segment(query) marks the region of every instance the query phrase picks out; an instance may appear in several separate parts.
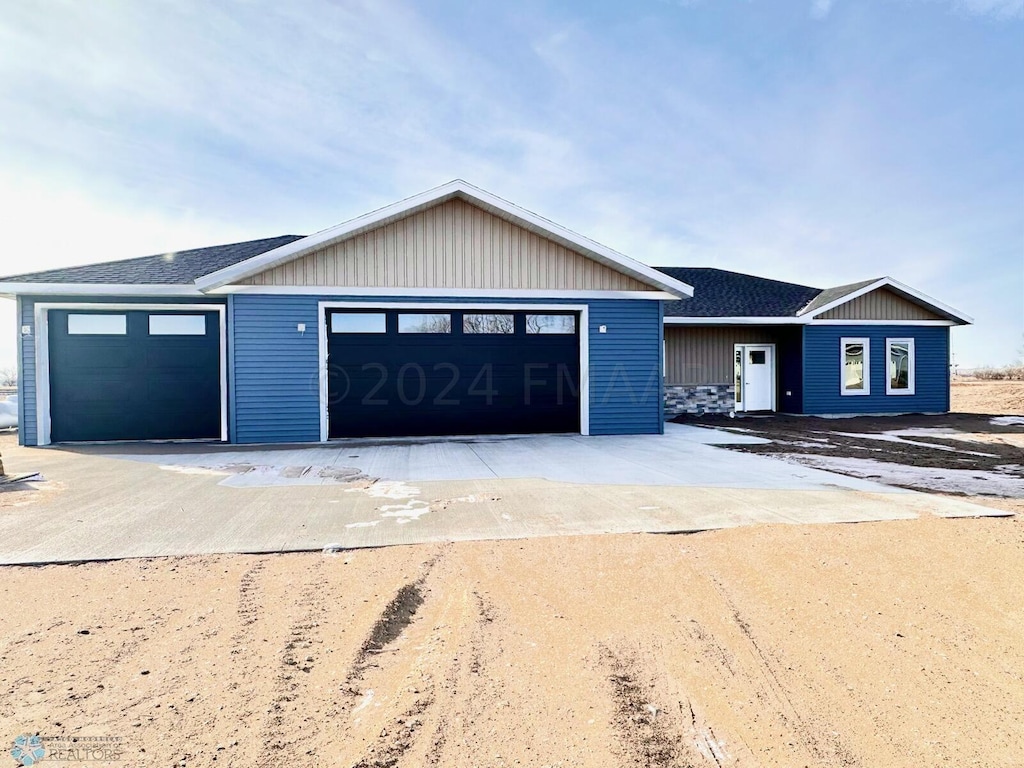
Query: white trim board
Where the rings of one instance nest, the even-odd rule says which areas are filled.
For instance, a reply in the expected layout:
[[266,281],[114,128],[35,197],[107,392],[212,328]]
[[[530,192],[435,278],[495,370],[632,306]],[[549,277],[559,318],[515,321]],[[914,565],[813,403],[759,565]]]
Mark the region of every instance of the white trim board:
[[897,326],[917,326],[950,327],[962,324],[951,320],[855,320],[817,319],[802,317],[714,317],[710,318],[672,317],[665,317],[664,324],[672,326],[706,326],[743,325],[802,325],[817,326],[832,325],[853,326],[874,325]]
[[226,307],[222,304],[169,304],[86,302],[39,302],[34,305],[36,384],[36,405],[37,445],[43,446],[51,443],[51,424],[49,383],[48,312],[52,309],[60,310],[163,311],[219,312],[220,381],[220,440],[225,443],[228,439],[228,412]]
[[327,309],[378,309],[391,310],[400,309],[441,311],[448,309],[458,311],[472,310],[487,311],[499,310],[518,311],[568,311],[579,312],[580,433],[585,436],[590,434],[589,351],[589,308],[587,304],[458,303],[375,302],[352,302],[323,300],[318,302],[318,355],[320,442],[329,442],[328,404],[327,333]]
[[886,276],[850,293],[843,296],[810,312],[805,309],[798,314],[803,317],[813,318],[866,294],[881,288],[890,288],[895,292],[926,306],[940,314],[943,314],[960,324],[974,324],[973,318],[913,288],[890,277]]
[[194,298],[204,296],[203,292],[193,285],[177,284],[119,284],[87,283],[45,283],[41,282],[13,283],[0,283],[0,296],[12,297],[16,295],[37,296],[97,296],[146,297],[185,296]]
[[733,316],[727,317],[675,317],[666,316],[663,322],[667,325],[803,325],[809,322],[801,318],[788,316],[778,317]]
[[251,276],[329,245],[360,234],[456,197],[463,199],[499,217],[540,234],[607,266],[670,294],[675,298],[690,298],[693,294],[692,287],[663,273],[462,180],[455,180],[445,184],[243,261],[199,278],[194,282],[201,291],[209,291]]
[[394,287],[296,286],[270,286],[227,285],[209,290],[209,295],[244,294],[271,295],[363,296],[373,298],[409,297],[414,298],[436,297],[446,299],[479,299],[492,297],[498,299],[633,299],[666,301],[679,299],[676,295],[662,291],[582,290],[536,289],[440,288]]

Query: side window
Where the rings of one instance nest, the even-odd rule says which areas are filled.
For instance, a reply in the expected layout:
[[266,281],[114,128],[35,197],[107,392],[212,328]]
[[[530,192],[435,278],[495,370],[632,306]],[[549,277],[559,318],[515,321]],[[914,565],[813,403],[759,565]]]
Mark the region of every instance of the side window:
[[851,338],[843,337],[841,341],[840,361],[841,367],[841,395],[870,395],[870,340],[866,338]]
[[912,395],[915,391],[915,357],[914,338],[886,338],[887,377],[886,394],[891,395]]

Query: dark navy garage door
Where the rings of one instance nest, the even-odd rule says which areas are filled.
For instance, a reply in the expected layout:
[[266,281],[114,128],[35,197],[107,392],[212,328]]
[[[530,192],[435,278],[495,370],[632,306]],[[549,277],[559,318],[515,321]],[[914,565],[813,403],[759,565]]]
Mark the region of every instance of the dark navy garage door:
[[51,441],[64,441],[220,438],[221,427],[219,314],[215,312],[111,311],[49,311],[49,346]]
[[407,310],[328,311],[328,412],[330,437],[575,432],[580,431],[579,358],[579,319],[577,313],[493,310],[448,310],[442,307],[428,312]]

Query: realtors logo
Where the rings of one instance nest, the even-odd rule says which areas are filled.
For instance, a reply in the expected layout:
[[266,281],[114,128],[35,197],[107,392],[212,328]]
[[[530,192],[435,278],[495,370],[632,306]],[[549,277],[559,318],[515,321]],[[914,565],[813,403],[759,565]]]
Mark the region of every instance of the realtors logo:
[[33,766],[45,757],[45,750],[42,745],[41,737],[37,735],[20,735],[14,741],[10,753],[20,766]]
[[56,736],[23,734],[14,740],[10,753],[19,766],[34,766],[44,761],[71,763],[102,762],[107,763],[123,760],[125,748],[120,737],[112,736]]

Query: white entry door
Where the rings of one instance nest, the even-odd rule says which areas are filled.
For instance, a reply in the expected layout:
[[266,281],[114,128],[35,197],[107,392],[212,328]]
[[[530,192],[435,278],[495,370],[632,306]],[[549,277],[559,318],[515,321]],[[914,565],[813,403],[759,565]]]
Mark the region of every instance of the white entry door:
[[737,406],[744,411],[774,411],[774,345],[739,345],[737,351],[742,360],[741,372],[741,401]]

